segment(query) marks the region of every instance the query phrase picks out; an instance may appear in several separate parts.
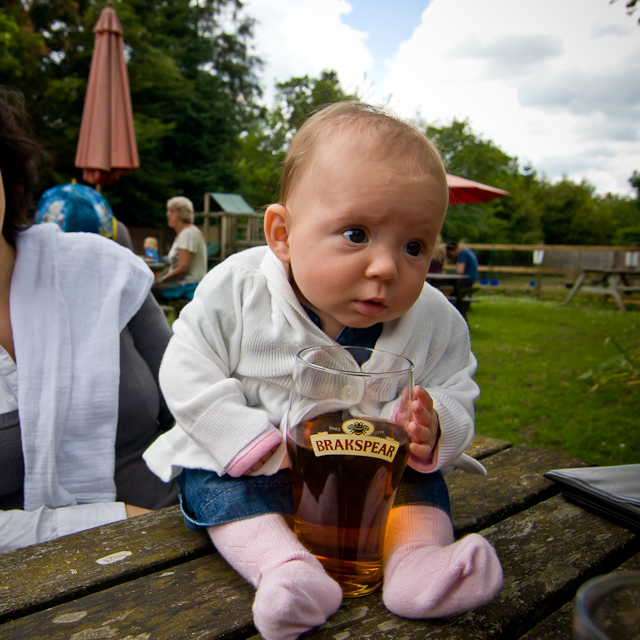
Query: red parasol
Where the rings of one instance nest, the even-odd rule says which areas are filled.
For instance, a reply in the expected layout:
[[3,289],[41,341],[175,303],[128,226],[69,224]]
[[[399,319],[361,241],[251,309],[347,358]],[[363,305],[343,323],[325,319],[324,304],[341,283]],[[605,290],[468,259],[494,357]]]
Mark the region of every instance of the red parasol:
[[83,169],[83,179],[90,184],[112,184],[122,176],[139,166],[127,71],[124,58],[123,31],[111,0],[108,0],[93,30],[96,35],[75,162],[76,167]]
[[447,174],[447,181],[449,188],[449,204],[468,204],[486,202],[499,197],[509,196],[509,192],[480,183],[449,174]]

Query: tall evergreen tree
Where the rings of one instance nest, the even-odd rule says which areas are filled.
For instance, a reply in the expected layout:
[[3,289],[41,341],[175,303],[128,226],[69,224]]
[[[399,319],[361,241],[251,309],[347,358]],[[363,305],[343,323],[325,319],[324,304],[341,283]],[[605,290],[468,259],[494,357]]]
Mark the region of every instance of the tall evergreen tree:
[[[178,194],[188,195],[200,209],[205,190],[236,190],[239,182],[233,159],[240,134],[260,112],[255,103],[261,92],[254,72],[261,62],[251,54],[252,21],[244,15],[240,0],[121,0],[114,5],[123,28],[140,168],[103,190],[118,218],[133,226],[164,226],[165,199]],[[38,137],[52,156],[52,168],[43,178],[41,189],[76,178],[81,181],[81,171],[73,167],[94,39],[93,28],[105,3],[101,0],[7,0],[0,22],[0,84],[11,85],[23,91]]]

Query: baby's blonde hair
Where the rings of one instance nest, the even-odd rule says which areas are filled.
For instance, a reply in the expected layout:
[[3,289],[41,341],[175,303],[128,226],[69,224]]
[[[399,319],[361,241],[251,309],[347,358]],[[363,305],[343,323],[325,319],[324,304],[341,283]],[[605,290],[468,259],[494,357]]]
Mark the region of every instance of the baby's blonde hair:
[[343,101],[328,106],[315,113],[306,121],[292,139],[286,158],[281,181],[280,202],[285,207],[304,170],[308,167],[314,151],[332,136],[337,135],[346,127],[352,127],[358,130],[371,132],[376,137],[379,149],[386,150],[393,144],[393,152],[408,159],[414,169],[433,176],[438,180],[444,190],[448,190],[445,169],[438,149],[424,134],[411,124],[402,120],[390,110],[355,101]]
[[145,248],[149,248],[149,249],[157,251],[158,249],[158,242],[157,238],[153,237],[149,237],[145,238],[144,243]]

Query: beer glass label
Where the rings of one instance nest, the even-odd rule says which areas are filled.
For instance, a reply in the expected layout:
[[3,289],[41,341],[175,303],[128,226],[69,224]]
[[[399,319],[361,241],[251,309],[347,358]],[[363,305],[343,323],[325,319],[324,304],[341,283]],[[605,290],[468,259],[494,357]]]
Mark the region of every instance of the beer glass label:
[[342,431],[348,435],[353,435],[362,436],[371,434],[375,430],[375,426],[369,421],[362,419],[349,419],[342,424]]
[[391,463],[394,459],[399,447],[399,442],[391,438],[369,437],[361,435],[332,434],[325,432],[311,435],[310,438],[313,450],[316,457],[331,455],[355,456],[377,458]]

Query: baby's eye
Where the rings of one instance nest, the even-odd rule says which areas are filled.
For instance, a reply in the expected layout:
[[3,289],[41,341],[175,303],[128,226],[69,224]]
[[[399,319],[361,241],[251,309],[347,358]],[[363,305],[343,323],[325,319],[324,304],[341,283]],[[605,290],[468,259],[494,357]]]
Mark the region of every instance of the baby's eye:
[[414,257],[419,255],[423,250],[423,246],[421,242],[413,241],[408,243],[405,247],[405,252]]
[[366,242],[366,234],[364,230],[357,228],[353,229],[350,229],[342,233],[343,236],[352,242],[358,244]]

